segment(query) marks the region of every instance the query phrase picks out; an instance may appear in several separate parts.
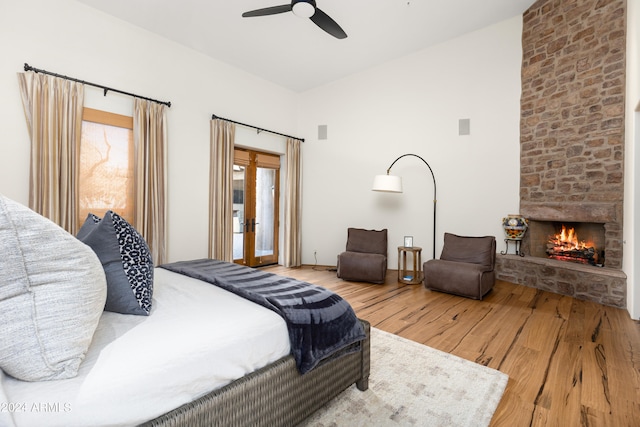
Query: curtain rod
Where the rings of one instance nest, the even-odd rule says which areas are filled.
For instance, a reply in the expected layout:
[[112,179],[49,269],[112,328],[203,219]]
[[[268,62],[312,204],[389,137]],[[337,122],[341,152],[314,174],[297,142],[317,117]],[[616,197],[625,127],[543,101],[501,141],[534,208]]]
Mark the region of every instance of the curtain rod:
[[130,96],[154,102],[160,104],[166,105],[167,107],[171,107],[171,102],[160,101],[158,100],[146,97],[123,91],[116,89],[93,83],[66,76],[40,69],[35,68],[25,63],[24,66],[24,71],[33,71],[36,73],[40,73],[50,75],[72,81],[96,87],[100,88],[104,90],[104,96],[106,96],[108,91],[111,91]]
[[216,119],[222,120],[240,125],[256,129],[258,133],[262,131],[294,139],[299,140],[304,143],[304,138],[300,138],[273,131],[250,125],[236,121],[220,117],[213,114],[212,117],[213,120]]

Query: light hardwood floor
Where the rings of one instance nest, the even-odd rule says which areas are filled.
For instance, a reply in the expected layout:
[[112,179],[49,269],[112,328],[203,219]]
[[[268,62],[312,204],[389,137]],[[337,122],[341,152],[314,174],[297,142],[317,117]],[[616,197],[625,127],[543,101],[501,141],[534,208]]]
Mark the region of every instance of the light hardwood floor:
[[310,282],[335,291],[350,303],[359,317],[370,322],[372,326],[504,372],[510,377],[507,388],[492,420],[491,426],[591,426],[640,427],[640,323],[631,319],[626,311],[506,282],[500,280],[482,302],[427,290],[421,285],[405,285],[397,282],[397,271],[389,270],[385,285],[378,285],[343,281],[326,267],[303,267],[295,270],[274,265],[264,270]]

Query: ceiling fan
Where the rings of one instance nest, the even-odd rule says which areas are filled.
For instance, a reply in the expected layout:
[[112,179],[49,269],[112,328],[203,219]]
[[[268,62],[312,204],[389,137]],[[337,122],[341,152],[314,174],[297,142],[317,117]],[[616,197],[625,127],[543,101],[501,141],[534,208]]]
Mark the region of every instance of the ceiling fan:
[[348,36],[339,25],[330,17],[316,6],[316,0],[292,0],[290,4],[281,5],[249,11],[242,14],[243,17],[254,17],[278,14],[292,11],[298,17],[308,18],[324,31],[339,39],[343,39]]

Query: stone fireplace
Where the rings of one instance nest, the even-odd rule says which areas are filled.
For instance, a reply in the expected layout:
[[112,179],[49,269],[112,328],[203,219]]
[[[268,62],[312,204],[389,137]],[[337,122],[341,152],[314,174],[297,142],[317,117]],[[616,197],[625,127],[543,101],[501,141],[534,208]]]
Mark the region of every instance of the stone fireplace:
[[[520,284],[623,308],[626,303],[626,277],[622,271],[624,129],[626,0],[539,0],[523,14],[523,44],[520,148],[520,214],[529,220],[530,226],[520,247],[525,256],[505,255],[498,256],[497,263],[498,278]],[[578,233],[589,234],[599,252],[596,265],[549,258],[545,252],[549,234],[562,224],[580,227]]]

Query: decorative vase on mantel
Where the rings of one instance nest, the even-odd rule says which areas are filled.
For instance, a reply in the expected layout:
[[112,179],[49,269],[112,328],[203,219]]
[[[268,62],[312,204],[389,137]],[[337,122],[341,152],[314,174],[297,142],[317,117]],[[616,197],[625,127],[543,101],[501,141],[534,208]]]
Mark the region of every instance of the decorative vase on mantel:
[[512,240],[522,240],[525,234],[528,227],[528,222],[526,218],[519,214],[509,214],[508,216],[502,219],[502,224],[505,234],[506,238]]

